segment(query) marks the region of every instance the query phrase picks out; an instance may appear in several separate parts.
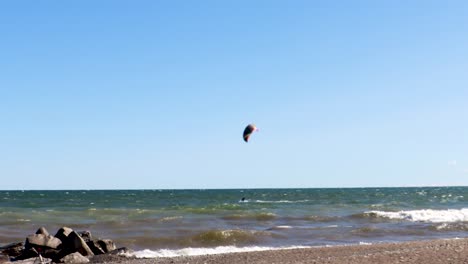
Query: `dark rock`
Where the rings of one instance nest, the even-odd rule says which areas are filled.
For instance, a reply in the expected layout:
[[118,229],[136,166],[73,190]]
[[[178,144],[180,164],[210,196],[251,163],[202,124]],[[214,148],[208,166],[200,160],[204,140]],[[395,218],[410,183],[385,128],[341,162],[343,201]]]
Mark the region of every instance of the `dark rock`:
[[112,240],[108,239],[102,239],[97,241],[100,246],[104,251],[106,253],[110,252],[116,249],[117,249],[115,244]]
[[43,247],[49,248],[56,249],[62,244],[61,240],[57,238],[50,235],[36,234],[32,235],[31,235],[26,238],[25,248],[28,249],[34,247],[34,248]]
[[21,254],[18,256],[11,259],[14,261],[23,260],[31,258],[35,258],[39,256],[39,255],[38,251],[34,248],[28,248],[24,250],[23,250]]
[[41,234],[47,236],[49,235],[49,232],[44,228],[46,227],[40,227],[36,232],[35,234]]
[[84,231],[80,233],[80,235],[83,239],[85,242],[89,242],[92,241],[92,236],[90,231]]
[[71,232],[73,232],[74,231],[70,228],[66,227],[63,227],[59,229],[55,235],[55,237],[59,239],[63,242],[64,242]]
[[72,253],[68,255],[67,255],[61,259],[60,258],[60,262],[67,263],[88,263],[89,261],[89,259],[85,257],[78,252],[74,252],[76,253]]
[[92,251],[81,237],[79,234],[74,231],[72,231],[68,236],[63,243],[63,245],[62,250],[66,253],[70,253],[79,252],[84,256],[92,256],[94,255]]
[[40,251],[38,251],[43,257],[48,258],[55,260],[59,259],[62,255],[61,254],[61,250],[55,249],[49,249],[45,248]]
[[87,242],[87,244],[93,252],[96,255],[103,254],[107,253],[116,249],[115,243],[111,240],[107,239],[104,239],[100,240],[96,240]]
[[88,241],[87,244],[94,254],[94,255],[98,255],[106,253],[99,244],[98,241]]
[[20,255],[25,248],[23,242],[17,242],[19,243],[14,243],[6,245],[2,247],[0,247],[0,253],[4,255],[6,255],[10,257],[16,257]]

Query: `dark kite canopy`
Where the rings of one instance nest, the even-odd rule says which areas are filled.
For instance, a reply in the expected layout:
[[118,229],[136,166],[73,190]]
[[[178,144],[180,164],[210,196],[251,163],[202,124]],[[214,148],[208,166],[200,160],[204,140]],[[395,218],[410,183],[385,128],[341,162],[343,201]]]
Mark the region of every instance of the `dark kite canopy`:
[[248,141],[251,135],[254,131],[258,130],[254,124],[249,124],[244,130],[243,134],[243,138],[245,142],[249,142]]

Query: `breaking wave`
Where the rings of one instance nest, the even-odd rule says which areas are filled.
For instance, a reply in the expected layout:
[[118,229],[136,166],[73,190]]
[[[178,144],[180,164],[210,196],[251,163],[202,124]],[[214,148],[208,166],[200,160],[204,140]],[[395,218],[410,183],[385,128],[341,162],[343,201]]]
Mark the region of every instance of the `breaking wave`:
[[310,201],[311,200],[256,200],[252,202],[259,203],[306,203]]
[[276,250],[292,249],[307,248],[311,248],[307,246],[274,247],[264,247],[258,246],[246,247],[224,246],[218,246],[220,247],[208,248],[194,248],[172,249],[167,249],[151,250],[147,249],[139,251],[129,254],[124,255],[139,258],[148,258],[169,257],[186,256],[207,255],[228,253],[247,252],[259,251]]
[[412,222],[444,223],[468,222],[468,208],[461,209],[434,210],[430,209],[416,210],[400,211],[396,212],[378,211],[369,211],[364,213],[365,216],[370,217],[381,217],[390,219],[411,221]]

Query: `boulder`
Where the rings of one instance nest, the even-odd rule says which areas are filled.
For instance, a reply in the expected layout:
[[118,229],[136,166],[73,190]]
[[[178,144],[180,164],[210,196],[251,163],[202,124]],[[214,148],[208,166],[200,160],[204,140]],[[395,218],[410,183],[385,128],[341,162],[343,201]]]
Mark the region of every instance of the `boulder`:
[[74,231],[70,228],[66,227],[63,227],[59,229],[55,235],[55,237],[59,239],[63,242],[64,242],[71,232],[73,232]]
[[31,235],[26,238],[25,248],[27,249],[32,248],[49,248],[56,249],[62,244],[61,240],[57,238],[50,235],[38,234],[33,234],[35,235]]
[[78,252],[74,252],[76,253],[72,253],[60,259],[60,262],[67,263],[86,263],[90,262],[88,258],[85,257]]
[[94,255],[92,251],[81,237],[79,234],[74,231],[68,235],[68,236],[63,243],[62,251],[69,253],[79,252],[80,253],[84,256],[92,256]]
[[96,255],[103,254],[107,253],[116,249],[116,245],[115,244],[112,240],[108,239],[102,239],[100,240],[95,240],[87,242],[87,244],[93,252]]
[[97,241],[90,241],[88,242],[87,243],[87,244],[94,254],[94,255],[98,255],[106,253],[101,247]]
[[49,232],[44,228],[46,227],[40,227],[36,232],[35,234],[41,234],[47,236],[49,235]]
[[88,242],[92,241],[92,235],[90,231],[84,231],[80,233],[80,235],[83,239],[84,241],[88,243]]
[[107,253],[116,249],[117,249],[115,244],[112,240],[108,239],[101,239],[103,240],[98,240],[97,242],[104,251],[106,253]]

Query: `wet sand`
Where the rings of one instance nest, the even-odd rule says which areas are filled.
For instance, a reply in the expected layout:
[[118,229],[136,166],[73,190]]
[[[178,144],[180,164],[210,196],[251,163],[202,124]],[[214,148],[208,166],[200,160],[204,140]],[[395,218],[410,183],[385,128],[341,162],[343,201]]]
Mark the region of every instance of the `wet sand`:
[[91,262],[98,263],[114,263],[137,264],[159,263],[164,264],[184,264],[189,263],[193,264],[224,263],[242,263],[257,264],[276,263],[280,264],[299,263],[326,263],[330,264],[353,263],[357,264],[376,263],[423,263],[427,264],[442,263],[446,264],[463,263],[468,263],[468,238],[463,239],[439,240],[367,245],[347,246],[300,249],[294,249],[267,251],[223,254],[166,258],[142,259],[128,259],[121,257],[95,257]]

